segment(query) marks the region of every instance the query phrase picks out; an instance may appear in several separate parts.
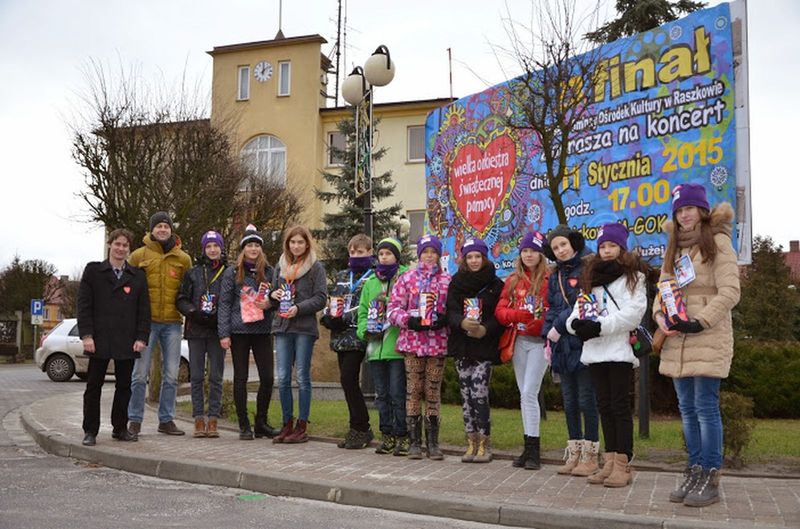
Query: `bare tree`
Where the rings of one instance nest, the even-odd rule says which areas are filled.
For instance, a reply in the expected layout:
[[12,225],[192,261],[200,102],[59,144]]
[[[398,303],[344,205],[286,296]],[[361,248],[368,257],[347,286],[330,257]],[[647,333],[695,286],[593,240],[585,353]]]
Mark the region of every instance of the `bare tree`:
[[509,11],[505,24],[509,42],[508,47],[493,45],[499,60],[510,57],[522,74],[508,82],[511,104],[505,118],[506,125],[516,130],[521,138],[532,134],[532,142],[540,151],[546,170],[546,184],[560,223],[567,223],[562,196],[567,190],[575,188],[581,164],[581,139],[592,132],[585,124],[591,113],[590,95],[600,70],[601,62],[600,50],[593,48],[579,36],[586,33],[586,27],[596,27],[597,7],[584,14],[576,13],[575,0],[552,0],[545,2],[531,2],[531,21],[528,27],[512,17]]

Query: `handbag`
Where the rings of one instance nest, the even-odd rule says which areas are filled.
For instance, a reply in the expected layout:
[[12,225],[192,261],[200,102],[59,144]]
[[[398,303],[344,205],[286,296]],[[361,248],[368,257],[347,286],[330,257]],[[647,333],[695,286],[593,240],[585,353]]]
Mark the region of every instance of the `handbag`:
[[[653,336],[645,326],[640,322],[636,329],[630,332],[630,336],[629,338],[632,350],[635,357],[638,358],[648,355],[653,351]],[[608,295],[619,311],[620,308],[613,296],[604,284],[603,289]]]
[[498,345],[500,356],[500,361],[503,363],[507,363],[513,358],[515,343],[518,331],[516,325],[511,326],[506,328],[500,338]]

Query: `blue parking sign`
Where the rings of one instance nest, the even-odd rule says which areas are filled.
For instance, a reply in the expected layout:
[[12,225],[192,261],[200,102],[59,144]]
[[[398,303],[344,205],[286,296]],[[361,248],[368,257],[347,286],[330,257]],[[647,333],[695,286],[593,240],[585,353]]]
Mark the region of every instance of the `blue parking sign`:
[[44,307],[43,300],[39,299],[31,299],[31,316],[43,316],[44,312]]

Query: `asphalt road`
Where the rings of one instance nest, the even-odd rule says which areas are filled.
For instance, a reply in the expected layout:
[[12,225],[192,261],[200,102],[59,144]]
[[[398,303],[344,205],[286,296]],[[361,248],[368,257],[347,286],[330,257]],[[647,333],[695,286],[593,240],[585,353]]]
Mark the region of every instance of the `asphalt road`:
[[[136,475],[47,454],[38,447],[22,428],[18,408],[48,395],[83,390],[82,382],[53,383],[34,366],[0,365],[0,529],[27,529],[156,528],[189,527],[200,529],[266,527],[273,528],[376,529],[443,528],[484,529],[498,526],[289,498],[267,496],[243,490],[192,484]],[[103,409],[103,420],[107,422],[109,410]]]

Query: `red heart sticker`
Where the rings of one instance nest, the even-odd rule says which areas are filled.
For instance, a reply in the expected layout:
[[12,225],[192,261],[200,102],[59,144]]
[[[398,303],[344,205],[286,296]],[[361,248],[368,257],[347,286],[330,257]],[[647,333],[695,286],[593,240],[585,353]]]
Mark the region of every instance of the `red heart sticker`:
[[124,285],[123,290],[125,293],[125,294],[129,294],[131,291],[131,287],[129,286],[125,286]]
[[174,269],[170,269],[169,272],[171,277],[175,278],[177,277],[177,273]]
[[578,278],[568,278],[568,282],[571,287],[574,288],[578,285]]
[[482,235],[491,221],[494,215],[501,207],[511,186],[509,185],[516,171],[516,149],[514,141],[507,135],[497,137],[488,143],[485,148],[473,143],[465,145],[455,153],[448,165],[451,197],[455,204],[457,212],[465,222]]

